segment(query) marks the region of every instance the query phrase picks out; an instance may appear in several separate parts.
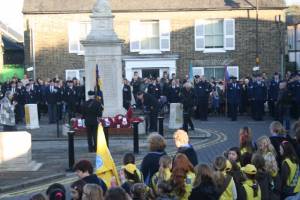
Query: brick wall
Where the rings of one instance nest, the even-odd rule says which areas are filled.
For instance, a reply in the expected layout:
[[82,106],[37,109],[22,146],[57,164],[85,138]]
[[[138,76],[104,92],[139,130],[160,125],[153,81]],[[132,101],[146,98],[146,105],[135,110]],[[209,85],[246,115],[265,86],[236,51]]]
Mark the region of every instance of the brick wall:
[[[195,66],[214,66],[221,65],[226,60],[232,60],[227,64],[240,66],[240,75],[242,76],[251,72],[252,68],[255,64],[256,47],[255,38],[255,11],[239,10],[241,11],[197,11],[189,12],[127,13],[115,13],[115,29],[119,37],[124,40],[123,51],[123,55],[138,55],[129,52],[129,24],[130,20],[139,19],[167,19],[171,21],[171,51],[164,54],[178,54],[180,58],[177,63],[177,71],[180,76],[187,74],[190,61]],[[52,77],[57,74],[64,78],[64,69],[75,69],[84,67],[84,58],[75,54],[70,54],[68,50],[68,23],[72,21],[85,21],[89,20],[89,14],[50,14],[46,15],[24,15],[25,29],[25,64],[32,65],[30,49],[30,35],[26,28],[27,24],[31,28],[33,28],[34,36],[36,63],[36,72],[38,77]],[[235,18],[236,38],[236,50],[223,53],[207,53],[199,52],[194,50],[194,21],[197,19],[206,19],[209,18]],[[259,11],[259,45],[262,71],[269,73],[279,70],[280,65],[279,36],[279,31],[275,19],[275,15],[281,15],[281,19],[284,19],[284,12],[280,10]],[[285,28],[283,23],[280,30],[285,34]]]

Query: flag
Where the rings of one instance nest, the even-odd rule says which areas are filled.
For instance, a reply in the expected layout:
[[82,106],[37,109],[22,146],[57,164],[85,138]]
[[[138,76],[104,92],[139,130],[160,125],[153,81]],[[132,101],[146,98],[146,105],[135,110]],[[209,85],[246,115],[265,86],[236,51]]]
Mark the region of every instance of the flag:
[[224,68],[224,82],[225,98],[225,113],[229,112],[228,111],[228,106],[227,102],[228,104],[227,95],[227,85],[230,79],[230,75],[227,67],[226,65]]
[[192,63],[190,63],[189,68],[189,79],[192,83],[193,79],[193,67]]
[[100,78],[99,71],[99,67],[97,63],[96,68],[96,85],[97,91],[100,91],[102,86],[102,82]]
[[229,80],[230,80],[230,76],[227,66],[225,66],[224,71],[224,78],[226,85]]
[[98,125],[97,140],[96,163],[96,175],[102,179],[106,184],[109,189],[111,185],[111,181],[115,179],[118,185],[120,185],[120,182],[118,174],[117,169],[114,162],[107,145],[102,125],[100,124]]

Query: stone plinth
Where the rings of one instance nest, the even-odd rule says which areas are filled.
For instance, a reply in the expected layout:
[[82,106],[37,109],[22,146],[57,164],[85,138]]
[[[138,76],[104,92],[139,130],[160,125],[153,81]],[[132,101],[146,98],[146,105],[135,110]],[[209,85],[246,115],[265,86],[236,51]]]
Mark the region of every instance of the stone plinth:
[[172,129],[177,129],[182,127],[183,123],[183,111],[182,107],[180,103],[171,103],[170,106],[170,111],[169,124],[169,128]]
[[39,122],[38,115],[37,104],[26,104],[25,107],[25,114],[26,128],[29,129],[35,129],[39,128]]
[[42,164],[32,161],[31,146],[31,134],[27,132],[0,132],[0,171],[34,171],[38,170],[41,166]]

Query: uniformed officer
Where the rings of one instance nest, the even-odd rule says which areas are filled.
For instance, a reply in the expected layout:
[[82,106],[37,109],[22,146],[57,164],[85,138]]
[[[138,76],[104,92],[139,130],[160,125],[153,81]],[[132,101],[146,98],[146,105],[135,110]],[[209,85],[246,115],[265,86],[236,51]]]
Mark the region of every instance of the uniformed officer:
[[135,99],[137,102],[137,94],[140,90],[142,80],[139,76],[138,72],[136,71],[135,70],[134,75],[132,79],[130,84],[133,88],[133,90],[132,91]]
[[271,116],[276,120],[278,119],[276,106],[275,106],[277,102],[276,102],[278,98],[279,84],[280,82],[279,75],[277,72],[273,74],[275,75],[271,81],[268,92],[268,104]]
[[171,85],[168,90],[168,96],[167,94],[168,102],[171,103],[179,103],[180,101],[180,86],[176,84],[176,80],[174,80],[176,79],[172,80]]
[[35,104],[37,103],[35,94],[34,90],[31,90],[31,88],[32,88],[30,84],[28,84],[30,83],[26,84],[25,99],[25,104]]
[[300,116],[300,72],[298,72],[295,76],[295,80],[293,82],[293,86],[292,91],[293,99],[295,103],[296,109],[296,113],[295,113],[297,120]]
[[98,121],[98,117],[100,117],[101,109],[101,103],[95,99],[95,92],[91,91],[89,91],[88,94],[89,100],[84,103],[82,109],[83,118],[85,119],[85,124],[87,131],[87,137],[89,152],[95,152],[97,147],[97,137]]
[[206,121],[207,120],[208,112],[208,104],[209,96],[212,90],[212,88],[209,82],[206,81],[204,77],[197,77],[196,80],[195,88],[194,89],[196,98],[197,106],[197,111],[196,115],[199,116],[200,120]]
[[267,89],[266,85],[262,79],[262,75],[258,74],[256,80],[253,84],[253,92],[252,90],[253,96],[253,109],[254,119],[258,121],[260,121],[263,119],[264,107],[264,103],[266,102],[267,98]]
[[26,91],[24,87],[23,86],[21,81],[20,80],[17,84],[16,94],[15,98],[17,103],[15,110],[16,114],[16,123],[22,122],[24,118],[25,114],[24,106],[25,104],[25,91]]
[[227,93],[228,111],[229,116],[233,122],[237,120],[237,111],[239,104],[240,106],[241,94],[241,86],[238,82],[237,84],[237,77],[231,76],[232,82],[227,85]]
[[158,99],[160,98],[161,92],[159,82],[158,84],[155,78],[152,78],[151,82],[148,87],[147,93],[152,95]]
[[65,101],[67,106],[68,120],[70,120],[75,117],[76,106],[77,98],[77,94],[75,89],[73,85],[73,81],[68,81],[68,86],[66,87],[64,95],[65,95]]
[[127,111],[131,105],[132,96],[131,93],[131,88],[127,79],[124,79],[123,82],[124,83],[123,88],[123,106]]
[[48,114],[49,124],[54,123],[56,122],[57,118],[57,105],[59,92],[57,88],[56,89],[55,84],[53,80],[52,81],[51,79],[50,84],[46,89],[45,93],[47,106],[48,106]]
[[146,110],[149,111],[150,123],[149,131],[152,132],[156,132],[157,130],[157,122],[158,114],[160,110],[160,105],[157,99],[153,95],[146,93],[142,92],[138,92],[137,95],[138,100],[140,100],[142,105],[143,105]]

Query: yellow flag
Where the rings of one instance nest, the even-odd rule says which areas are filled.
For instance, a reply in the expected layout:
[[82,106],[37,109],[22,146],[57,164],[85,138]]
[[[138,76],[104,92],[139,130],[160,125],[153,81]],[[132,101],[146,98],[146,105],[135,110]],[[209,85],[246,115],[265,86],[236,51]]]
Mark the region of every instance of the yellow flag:
[[97,176],[101,178],[106,184],[108,188],[111,187],[111,181],[114,176],[117,183],[117,185],[120,185],[120,179],[119,179],[117,170],[114,162],[109,150],[107,146],[105,137],[102,125],[100,123],[98,127],[97,138],[97,143],[96,162],[96,172]]

